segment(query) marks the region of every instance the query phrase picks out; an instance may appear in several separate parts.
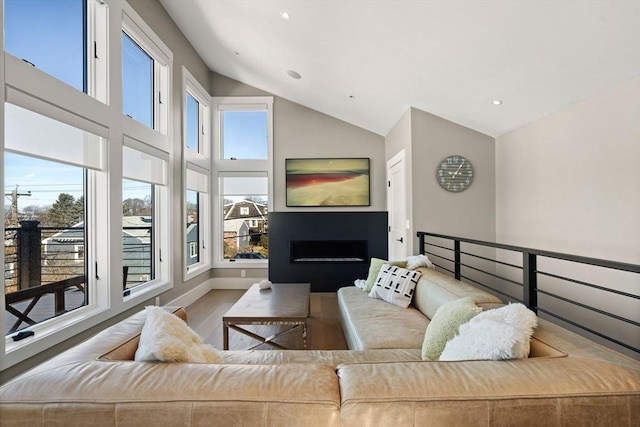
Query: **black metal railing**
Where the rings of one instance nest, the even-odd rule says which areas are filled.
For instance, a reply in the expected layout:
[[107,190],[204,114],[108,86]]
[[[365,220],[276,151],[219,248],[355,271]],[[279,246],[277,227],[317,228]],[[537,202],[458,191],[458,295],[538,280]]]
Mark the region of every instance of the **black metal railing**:
[[633,316],[640,317],[640,265],[567,254],[427,232],[417,232],[420,253],[428,255],[437,267],[450,273],[457,279],[478,285],[508,301],[521,302],[535,312],[557,323],[571,326],[578,332],[591,338],[599,337],[603,343],[617,349],[630,350],[630,354],[639,355],[640,322]]

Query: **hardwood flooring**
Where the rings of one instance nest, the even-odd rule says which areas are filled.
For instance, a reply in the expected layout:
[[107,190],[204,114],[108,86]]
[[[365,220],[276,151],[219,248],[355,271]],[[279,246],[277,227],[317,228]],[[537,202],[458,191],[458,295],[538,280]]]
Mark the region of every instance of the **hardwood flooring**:
[[[203,339],[205,343],[213,345],[216,349],[223,349],[222,317],[237,300],[244,294],[245,290],[212,290],[190,306],[185,308],[189,324]],[[310,322],[307,348],[317,350],[348,349],[342,330],[339,319],[336,293],[328,292],[311,293],[310,300]],[[230,350],[246,349],[260,343],[256,340],[230,329],[229,336]],[[302,331],[299,329],[279,337],[274,341],[289,348],[302,349]],[[263,336],[272,336],[280,331],[285,327],[256,325],[258,326],[246,326],[247,329]],[[266,344],[261,344],[255,349],[274,349]]]

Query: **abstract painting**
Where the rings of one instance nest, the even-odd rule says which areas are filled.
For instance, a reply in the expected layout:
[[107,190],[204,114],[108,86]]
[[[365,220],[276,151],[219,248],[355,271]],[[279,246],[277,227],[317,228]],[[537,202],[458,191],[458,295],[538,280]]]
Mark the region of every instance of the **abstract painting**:
[[321,159],[285,159],[286,173],[286,206],[291,207],[318,207],[341,206],[370,206],[370,185],[369,158],[323,158]]

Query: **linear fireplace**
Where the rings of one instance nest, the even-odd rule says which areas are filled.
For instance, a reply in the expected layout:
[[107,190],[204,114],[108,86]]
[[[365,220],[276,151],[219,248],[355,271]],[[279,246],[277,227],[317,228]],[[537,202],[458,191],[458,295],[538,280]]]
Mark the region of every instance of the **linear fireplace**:
[[367,240],[303,240],[299,241],[290,241],[290,263],[325,263],[330,262],[347,263],[349,262],[364,263],[368,261],[367,252]]
[[269,278],[272,282],[291,283],[311,283],[312,292],[332,292],[342,287],[352,285],[355,279],[363,279],[367,277],[371,257],[386,259],[388,254],[387,233],[387,213],[376,211],[346,212],[287,212],[269,212]]

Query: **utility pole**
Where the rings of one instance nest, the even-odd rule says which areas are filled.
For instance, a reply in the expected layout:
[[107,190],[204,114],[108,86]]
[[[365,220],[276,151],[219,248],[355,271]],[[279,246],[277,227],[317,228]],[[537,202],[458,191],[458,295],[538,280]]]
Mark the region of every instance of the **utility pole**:
[[10,200],[11,204],[10,212],[8,220],[8,225],[11,227],[18,227],[18,198],[22,196],[31,196],[31,191],[27,191],[26,193],[20,193],[18,190],[18,184],[15,189],[9,193],[5,193],[4,196]]

